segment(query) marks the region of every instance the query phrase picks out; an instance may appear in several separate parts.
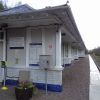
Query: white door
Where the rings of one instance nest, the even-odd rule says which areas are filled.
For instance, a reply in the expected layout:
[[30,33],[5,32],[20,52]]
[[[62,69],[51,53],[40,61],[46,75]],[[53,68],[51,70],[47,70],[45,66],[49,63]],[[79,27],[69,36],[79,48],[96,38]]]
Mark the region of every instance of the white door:
[[32,45],[30,46],[29,57],[29,64],[33,66],[38,66],[39,60],[39,56],[41,55],[42,49],[42,45]]
[[[4,60],[3,59],[3,42],[0,42],[0,61]],[[1,68],[1,64],[0,67],[0,82],[2,82],[3,76],[3,69]]]

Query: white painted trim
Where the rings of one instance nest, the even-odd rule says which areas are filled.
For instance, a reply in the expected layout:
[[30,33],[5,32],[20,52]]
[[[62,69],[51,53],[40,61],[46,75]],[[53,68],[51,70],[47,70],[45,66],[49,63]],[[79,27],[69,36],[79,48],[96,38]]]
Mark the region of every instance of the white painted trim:
[[69,42],[68,47],[68,58],[71,58],[72,56],[72,51],[71,48],[72,50],[71,45]]
[[31,43],[31,29],[30,28],[26,28],[26,67],[29,67],[29,43]]
[[45,29],[43,28],[41,29],[42,33],[42,54],[45,55],[45,41],[46,43],[45,38]]
[[63,42],[63,57],[65,57],[65,44]]
[[4,29],[3,33],[4,31],[4,35],[3,48],[3,58],[4,62],[6,59],[6,31]]
[[56,31],[56,67],[61,68],[62,67],[61,64],[61,30],[60,26],[57,33]]
[[[44,68],[36,67],[31,67],[27,68],[29,67],[25,68],[24,66],[18,67],[20,66],[14,66],[12,67],[8,67],[8,69],[17,69],[30,70],[44,70]],[[61,71],[65,68],[61,67],[63,68],[56,68],[54,65],[53,67],[48,69],[48,71]]]
[[77,59],[79,56],[79,51],[77,47]]

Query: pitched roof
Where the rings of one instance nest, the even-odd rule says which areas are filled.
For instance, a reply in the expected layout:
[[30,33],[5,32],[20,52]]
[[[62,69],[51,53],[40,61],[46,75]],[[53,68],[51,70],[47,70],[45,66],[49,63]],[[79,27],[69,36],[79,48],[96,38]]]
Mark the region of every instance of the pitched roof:
[[[27,5],[23,5],[16,7],[0,12],[0,22],[3,23],[8,23],[8,24],[13,26],[14,24],[15,26],[14,22],[17,18],[17,24],[15,24],[20,26],[22,24],[24,27],[24,25],[27,26],[25,25],[34,26],[42,25],[53,24],[63,24],[65,27],[73,37],[75,37],[77,41],[75,41],[80,43],[80,47],[82,47],[86,48],[82,39],[79,32],[73,16],[71,9],[69,5],[65,4],[66,5],[62,5],[53,7],[48,7],[41,9],[36,10],[31,8],[31,7]],[[23,16],[21,17],[17,17],[15,16],[11,17],[13,14],[16,15]],[[18,20],[19,22],[20,20],[20,25],[19,24]],[[9,16],[10,14],[11,16]]]
[[26,4],[12,8],[4,10],[3,9],[0,13],[0,15],[6,15],[19,13],[32,12],[30,11],[36,10],[32,8]]

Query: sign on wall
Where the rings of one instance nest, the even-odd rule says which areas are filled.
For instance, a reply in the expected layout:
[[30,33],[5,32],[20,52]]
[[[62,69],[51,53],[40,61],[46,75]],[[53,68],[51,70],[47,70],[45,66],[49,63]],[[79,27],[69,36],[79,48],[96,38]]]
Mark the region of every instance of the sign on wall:
[[24,37],[11,37],[9,40],[9,45],[11,49],[14,48],[12,49],[16,48],[15,49],[17,48],[21,49],[19,48],[24,48]]

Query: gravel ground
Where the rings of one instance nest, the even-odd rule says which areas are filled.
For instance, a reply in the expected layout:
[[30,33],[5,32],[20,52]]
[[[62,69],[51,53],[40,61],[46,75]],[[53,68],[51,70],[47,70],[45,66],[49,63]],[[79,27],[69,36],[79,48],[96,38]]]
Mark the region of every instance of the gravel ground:
[[[86,58],[81,58],[80,60],[76,61],[74,61],[70,67],[66,67],[63,71],[63,91],[61,93],[53,92],[48,92],[48,94],[46,97],[45,92],[46,91],[39,90],[37,95],[33,96],[34,97],[30,100],[89,100],[89,90],[90,76],[89,78],[90,74],[89,61],[88,57]],[[0,100],[16,100],[15,98],[14,91],[14,87],[12,87],[10,86],[8,91],[2,91],[0,88]]]

